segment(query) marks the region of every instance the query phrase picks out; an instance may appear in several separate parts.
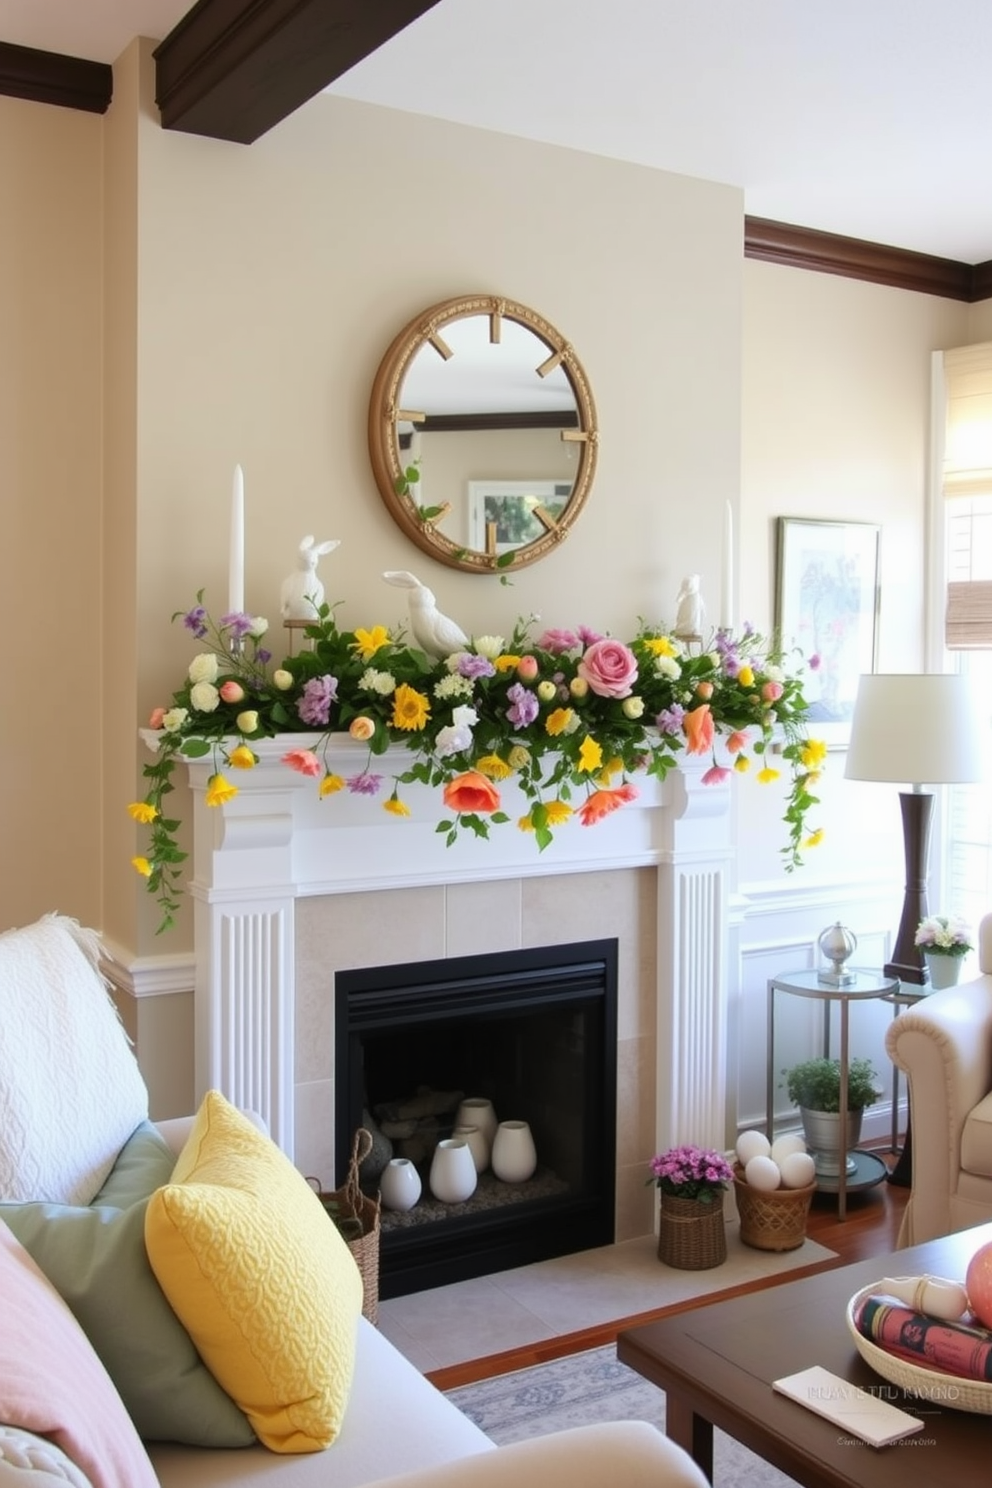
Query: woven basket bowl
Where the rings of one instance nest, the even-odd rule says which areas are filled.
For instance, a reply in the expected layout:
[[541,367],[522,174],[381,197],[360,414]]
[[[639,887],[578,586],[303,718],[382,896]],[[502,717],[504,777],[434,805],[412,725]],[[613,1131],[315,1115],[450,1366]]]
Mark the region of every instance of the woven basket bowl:
[[816,1180],[800,1189],[781,1188],[768,1192],[758,1190],[745,1183],[743,1166],[734,1163],[735,1196],[740,1220],[740,1239],[745,1245],[762,1250],[780,1252],[799,1248],[805,1241],[806,1223],[812,1197],[816,1190]]
[[854,1314],[862,1299],[878,1291],[880,1283],[876,1282],[856,1292],[848,1302],[845,1317],[849,1332],[862,1358],[882,1377],[907,1391],[943,1407],[975,1413],[992,1414],[992,1383],[968,1379],[920,1367],[890,1354],[860,1334],[855,1326]]

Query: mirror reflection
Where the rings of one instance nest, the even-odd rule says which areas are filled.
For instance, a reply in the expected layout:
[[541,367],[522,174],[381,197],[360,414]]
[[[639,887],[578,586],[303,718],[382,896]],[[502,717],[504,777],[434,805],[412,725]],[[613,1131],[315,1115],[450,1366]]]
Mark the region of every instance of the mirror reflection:
[[444,302],[416,319],[395,339],[378,371],[370,407],[370,451],[380,493],[393,516],[417,545],[452,566],[475,572],[497,571],[535,561],[563,539],[588,494],[595,462],[597,439],[592,395],[574,351],[550,324],[525,307],[495,297],[480,296]]

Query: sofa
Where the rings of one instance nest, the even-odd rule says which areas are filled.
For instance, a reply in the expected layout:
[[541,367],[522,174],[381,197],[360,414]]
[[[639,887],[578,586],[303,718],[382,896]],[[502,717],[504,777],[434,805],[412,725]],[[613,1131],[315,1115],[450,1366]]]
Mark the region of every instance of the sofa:
[[992,913],[981,920],[978,937],[980,975],[958,985],[935,991],[898,1013],[885,1032],[888,1055],[906,1077],[909,1100],[912,1172],[911,1191],[899,1234],[899,1246],[915,1244],[992,1220]]
[[242,1483],[267,1488],[463,1488],[594,1487],[617,1480],[632,1488],[703,1488],[706,1479],[687,1455],[646,1422],[603,1423],[498,1448],[362,1316],[362,1280],[354,1259],[308,1183],[257,1124],[212,1090],[192,1118],[156,1125],[148,1119],[146,1088],[100,972],[97,937],[61,916],[48,916],[36,925],[0,934],[0,1482],[0,1488],[209,1488]]

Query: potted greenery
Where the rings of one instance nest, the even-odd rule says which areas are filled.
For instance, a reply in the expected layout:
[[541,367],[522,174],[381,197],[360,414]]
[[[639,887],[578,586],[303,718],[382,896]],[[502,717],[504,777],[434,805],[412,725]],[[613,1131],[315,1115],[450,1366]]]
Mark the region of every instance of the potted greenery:
[[789,1099],[799,1107],[807,1146],[814,1157],[817,1173],[822,1176],[839,1175],[841,1154],[857,1146],[860,1139],[863,1110],[878,1099],[878,1076],[868,1058],[855,1059],[849,1063],[847,1082],[847,1116],[842,1133],[840,1110],[841,1067],[839,1059],[821,1057],[802,1062],[783,1072]]
[[929,974],[931,986],[935,989],[956,985],[963,959],[972,949],[969,925],[961,918],[956,916],[935,915],[924,918],[918,926],[914,939],[916,946],[922,949]]

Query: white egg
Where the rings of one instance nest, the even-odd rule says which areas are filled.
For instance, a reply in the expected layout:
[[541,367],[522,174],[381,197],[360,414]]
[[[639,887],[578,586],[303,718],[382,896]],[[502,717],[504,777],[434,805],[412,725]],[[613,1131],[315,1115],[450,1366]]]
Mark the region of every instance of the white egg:
[[745,1178],[748,1185],[760,1191],[768,1192],[779,1188],[782,1176],[778,1167],[769,1156],[760,1154],[751,1158],[745,1166]]
[[781,1166],[785,1158],[793,1153],[806,1151],[806,1145],[803,1136],[799,1133],[790,1133],[779,1137],[772,1144],[770,1154],[773,1160]]
[[741,1164],[746,1167],[749,1161],[756,1156],[769,1156],[771,1144],[763,1133],[755,1129],[742,1132],[736,1143],[736,1155]]
[[813,1158],[806,1152],[796,1151],[786,1156],[781,1164],[781,1174],[784,1187],[796,1189],[804,1187],[813,1181],[815,1174],[815,1166]]

